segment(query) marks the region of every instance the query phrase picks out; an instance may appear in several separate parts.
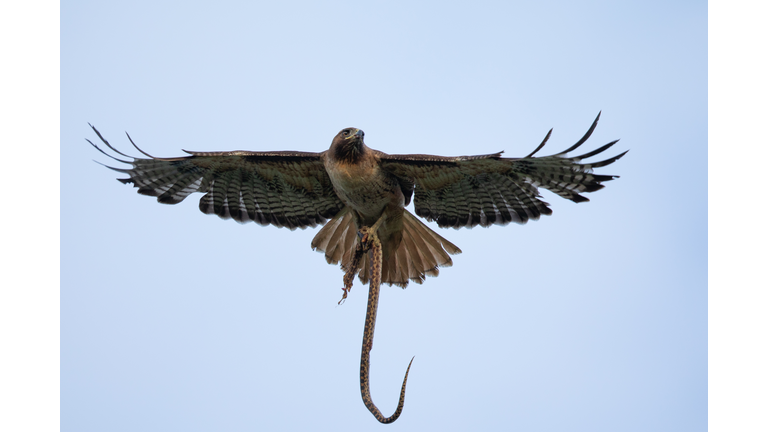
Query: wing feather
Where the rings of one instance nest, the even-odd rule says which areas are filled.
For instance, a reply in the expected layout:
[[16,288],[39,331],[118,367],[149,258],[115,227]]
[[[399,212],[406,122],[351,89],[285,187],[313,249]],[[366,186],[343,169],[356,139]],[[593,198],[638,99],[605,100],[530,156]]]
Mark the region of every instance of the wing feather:
[[524,158],[502,158],[500,153],[472,156],[449,157],[426,155],[390,155],[378,152],[382,168],[406,182],[413,184],[414,205],[416,214],[431,221],[436,221],[440,227],[463,227],[505,225],[511,222],[523,224],[530,220],[537,220],[542,215],[549,215],[553,212],[542,199],[538,191],[539,187],[549,190],[562,197],[575,202],[589,201],[581,193],[593,192],[603,188],[603,183],[615,179],[619,176],[593,174],[592,169],[609,165],[622,157],[626,152],[600,162],[580,163],[585,159],[602,153],[614,145],[618,139],[582,155],[569,157],[568,153],[577,149],[592,135],[600,117],[599,113],[589,129],[580,140],[563,152],[543,157],[533,157],[547,142],[552,133],[551,129],[543,141],[534,151]]
[[262,225],[270,224],[291,229],[302,228],[322,224],[339,212],[344,206],[335,193],[330,179],[325,170],[321,153],[287,151],[283,152],[252,152],[244,151],[222,152],[188,152],[190,156],[170,158],[159,158],[151,156],[132,143],[146,158],[133,158],[113,148],[96,128],[91,126],[105,146],[116,153],[133,160],[123,160],[110,155],[89,140],[91,144],[104,154],[119,162],[130,164],[128,168],[108,167],[129,176],[118,180],[124,183],[132,183],[140,194],[157,197],[158,202],[166,204],[177,204],[194,192],[203,192],[198,208],[205,214],[215,214],[224,219],[233,219],[241,223],[253,221]]

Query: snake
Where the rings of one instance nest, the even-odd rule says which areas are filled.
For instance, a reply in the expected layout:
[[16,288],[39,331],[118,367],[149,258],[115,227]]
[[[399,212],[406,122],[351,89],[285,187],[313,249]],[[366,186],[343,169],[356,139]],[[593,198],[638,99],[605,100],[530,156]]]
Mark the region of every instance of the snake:
[[407,368],[403,382],[397,407],[394,413],[389,417],[385,417],[374,403],[371,396],[369,379],[370,371],[370,352],[372,348],[378,305],[382,268],[382,249],[380,240],[376,234],[376,230],[364,227],[359,230],[360,240],[357,246],[350,266],[344,277],[344,295],[340,303],[346,298],[348,292],[351,288],[354,277],[358,270],[363,254],[370,251],[371,257],[371,277],[369,283],[369,292],[363,336],[360,370],[360,386],[363,402],[366,407],[379,422],[386,424],[396,421],[401,414],[404,406],[407,379],[413,361],[413,357]]

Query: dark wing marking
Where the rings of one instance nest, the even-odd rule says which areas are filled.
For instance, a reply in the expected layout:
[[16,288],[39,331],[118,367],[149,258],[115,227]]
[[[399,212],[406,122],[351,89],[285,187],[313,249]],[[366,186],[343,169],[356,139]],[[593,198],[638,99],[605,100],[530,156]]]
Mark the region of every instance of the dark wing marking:
[[546,157],[533,157],[546,143],[552,133],[551,129],[541,144],[530,154],[523,158],[502,158],[500,153],[476,156],[447,157],[426,155],[389,155],[378,152],[382,168],[414,186],[414,204],[416,214],[431,221],[436,221],[440,227],[463,227],[504,225],[510,222],[523,223],[552,213],[547,203],[541,200],[537,187],[542,187],[574,202],[589,201],[579,193],[596,191],[604,187],[603,183],[619,176],[592,174],[592,169],[609,165],[623,156],[626,152],[600,162],[581,164],[582,160],[603,152],[615,144],[618,140],[609,143],[591,152],[578,156],[568,157],[567,153],[576,149],[587,140],[594,130],[600,117],[599,113],[590,129],[577,143],[565,151]]
[[157,197],[158,203],[175,204],[180,202],[193,192],[204,192],[198,208],[204,213],[217,215],[224,219],[231,218],[241,223],[253,221],[262,225],[270,224],[293,229],[322,224],[341,210],[344,206],[335,193],[322,161],[322,153],[296,152],[252,152],[244,151],[222,152],[188,152],[191,156],[171,158],[156,158],[135,147],[150,159],[133,158],[113,148],[92,125],[91,127],[107,147],[130,160],[119,159],[109,154],[88,140],[98,150],[115,160],[132,166],[128,168],[110,168],[116,171],[128,174],[129,178],[117,179],[124,183],[134,183],[140,194]]

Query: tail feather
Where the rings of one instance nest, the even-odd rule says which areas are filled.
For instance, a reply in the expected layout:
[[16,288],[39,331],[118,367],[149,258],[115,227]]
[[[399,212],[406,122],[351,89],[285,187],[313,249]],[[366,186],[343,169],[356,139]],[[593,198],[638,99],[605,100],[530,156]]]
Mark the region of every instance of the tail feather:
[[348,208],[346,207],[324,225],[320,232],[315,237],[312,242],[312,248],[321,250],[326,252],[326,259],[329,264],[339,262],[345,249],[338,247],[344,244],[343,240],[345,239],[346,233],[349,227],[349,220],[351,220],[351,214]]
[[[437,276],[439,272],[438,267],[448,267],[453,264],[449,254],[462,253],[459,248],[436,233],[405,209],[403,219],[403,235],[399,246],[390,256],[383,261],[382,272],[382,282],[405,288],[410,281],[421,284],[427,276]],[[327,262],[333,264],[341,263],[341,267],[344,272],[349,268],[353,254],[358,242],[357,231],[351,212],[345,208],[325,225],[312,240],[312,249],[324,252]],[[361,262],[359,277],[364,285],[371,279],[369,257],[366,253]]]

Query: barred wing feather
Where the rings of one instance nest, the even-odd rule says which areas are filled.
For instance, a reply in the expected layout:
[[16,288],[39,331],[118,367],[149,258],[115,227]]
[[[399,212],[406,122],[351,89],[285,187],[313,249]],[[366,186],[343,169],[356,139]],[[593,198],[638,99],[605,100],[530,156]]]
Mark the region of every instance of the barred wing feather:
[[530,220],[537,220],[542,215],[549,215],[553,212],[541,198],[537,188],[542,187],[574,202],[589,201],[579,193],[595,192],[605,186],[601,183],[615,179],[619,176],[592,174],[593,169],[609,165],[623,156],[626,152],[602,161],[591,163],[580,163],[585,159],[601,153],[615,144],[618,140],[609,143],[591,152],[570,158],[567,154],[582,145],[592,134],[600,117],[599,113],[590,129],[578,142],[565,151],[546,157],[532,157],[544,146],[551,134],[551,129],[535,151],[523,158],[502,158],[500,153],[486,155],[450,157],[426,155],[390,155],[379,153],[382,168],[413,185],[414,203],[416,214],[429,220],[437,222],[438,226],[452,228],[498,225],[505,225],[511,222],[523,224]]
[[133,158],[116,150],[93,128],[104,144],[117,153],[132,160],[123,160],[109,154],[91,142],[98,150],[117,161],[128,164],[129,168],[108,167],[129,176],[118,181],[135,184],[140,194],[157,197],[158,203],[175,204],[182,201],[193,192],[204,192],[198,208],[205,214],[215,214],[224,219],[230,218],[242,223],[252,221],[262,225],[273,225],[290,229],[312,227],[322,224],[339,212],[343,208],[343,204],[336,195],[322,162],[320,153],[296,152],[249,152],[245,151],[223,152],[187,152],[192,156],[172,158],[156,158],[143,152],[148,158]]

